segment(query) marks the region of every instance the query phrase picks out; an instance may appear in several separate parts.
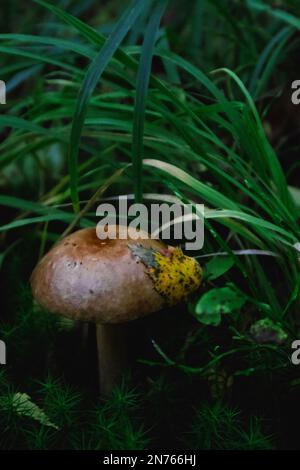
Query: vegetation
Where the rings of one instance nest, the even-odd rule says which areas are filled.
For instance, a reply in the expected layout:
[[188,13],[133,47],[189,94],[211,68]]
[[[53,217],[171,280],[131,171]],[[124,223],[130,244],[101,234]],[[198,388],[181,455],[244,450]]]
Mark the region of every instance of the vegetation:
[[[299,255],[300,215],[298,108],[291,103],[291,82],[300,77],[296,60],[299,49],[300,7],[297,1],[222,0],[138,0],[131,2],[81,0],[57,1],[31,0],[31,8],[13,0],[2,6],[0,43],[1,77],[7,84],[7,105],[1,105],[0,202],[2,214],[0,272],[3,293],[0,336],[7,344],[7,366],[0,366],[0,447],[40,449],[139,449],[143,448],[238,449],[299,448],[298,436],[294,432],[300,415],[298,403],[299,369],[290,363],[291,342],[299,337],[300,285]],[[109,399],[98,398],[93,331],[87,344],[83,344],[80,326],[42,311],[32,300],[28,280],[36,261],[64,234],[78,227],[94,226],[98,221],[95,212],[100,199],[128,194],[137,201],[164,200],[175,196],[183,203],[205,204],[205,246],[194,254],[206,271],[203,287],[191,301],[136,323],[135,366]]]

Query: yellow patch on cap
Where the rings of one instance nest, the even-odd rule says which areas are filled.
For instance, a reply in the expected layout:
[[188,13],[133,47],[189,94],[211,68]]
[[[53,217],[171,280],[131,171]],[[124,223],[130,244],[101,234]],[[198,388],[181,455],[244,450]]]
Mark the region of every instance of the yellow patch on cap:
[[174,248],[167,257],[159,252],[153,252],[155,264],[148,269],[148,273],[153,281],[155,290],[165,299],[167,304],[171,306],[176,304],[186,299],[189,295],[200,287],[203,276],[203,272],[198,262],[193,258],[186,256],[180,248]]

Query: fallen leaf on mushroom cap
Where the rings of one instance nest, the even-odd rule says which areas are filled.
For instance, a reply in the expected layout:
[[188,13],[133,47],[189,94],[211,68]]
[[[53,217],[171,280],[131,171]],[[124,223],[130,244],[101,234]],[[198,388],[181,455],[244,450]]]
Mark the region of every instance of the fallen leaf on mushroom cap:
[[135,257],[141,260],[147,269],[147,272],[153,282],[155,290],[164,298],[166,305],[170,306],[174,305],[187,298],[193,292],[199,288],[201,284],[203,276],[202,270],[198,262],[193,258],[186,256],[180,248],[170,248],[162,252],[144,247],[140,245],[132,245],[128,245]]
[[[43,307],[54,313],[59,313],[75,320],[92,321],[99,323],[121,323],[133,320],[160,310],[165,306],[171,306],[185,299],[188,295],[199,287],[202,281],[202,271],[197,261],[183,254],[180,248],[169,247],[161,241],[149,239],[148,234],[129,227],[127,239],[98,239],[95,228],[83,229],[73,233],[54,246],[37,265],[31,277],[31,284],[34,297]],[[122,229],[117,225],[117,232]]]
[[[170,247],[159,240],[149,238],[148,234],[129,226],[124,238],[124,226],[106,225],[99,238],[95,228],[82,229],[68,236],[52,248],[42,259],[35,268],[31,277],[31,284],[33,295],[37,302],[49,311],[77,320],[96,323],[96,329],[99,381],[101,393],[109,394],[120,379],[126,367],[128,345],[126,327],[121,324],[129,322],[160,310],[165,306],[171,306],[183,300],[201,285],[202,271],[196,260],[184,255],[181,249]],[[113,238],[110,233],[115,233]]]

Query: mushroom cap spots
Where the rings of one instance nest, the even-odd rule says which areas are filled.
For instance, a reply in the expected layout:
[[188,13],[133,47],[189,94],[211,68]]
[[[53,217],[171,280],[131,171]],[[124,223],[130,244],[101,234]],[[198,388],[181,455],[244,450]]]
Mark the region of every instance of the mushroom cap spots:
[[146,238],[147,234],[130,228],[127,239],[98,239],[95,228],[87,228],[73,233],[55,245],[43,258],[37,265],[32,274],[31,281],[33,296],[41,306],[51,312],[63,315],[74,319],[99,323],[120,323],[133,320],[159,310],[164,306],[164,300],[154,287],[152,279],[147,275],[144,264],[139,262],[128,247],[128,243],[141,245],[156,252],[164,253],[169,248],[160,241]]

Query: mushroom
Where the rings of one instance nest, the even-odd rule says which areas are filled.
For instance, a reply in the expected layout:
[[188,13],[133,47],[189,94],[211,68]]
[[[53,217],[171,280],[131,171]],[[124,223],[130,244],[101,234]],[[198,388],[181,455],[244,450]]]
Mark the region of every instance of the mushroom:
[[181,249],[168,246],[161,241],[152,239],[144,232],[128,227],[126,240],[119,237],[121,226],[107,226],[106,230],[114,229],[116,238],[99,239],[95,227],[78,230],[57,243],[38,263],[31,276],[31,285],[34,298],[42,307],[51,312],[63,315],[72,319],[96,323],[100,391],[108,395],[124,371],[127,347],[126,340],[126,323],[180,302],[200,286],[202,279],[202,270],[195,259],[184,255]]

